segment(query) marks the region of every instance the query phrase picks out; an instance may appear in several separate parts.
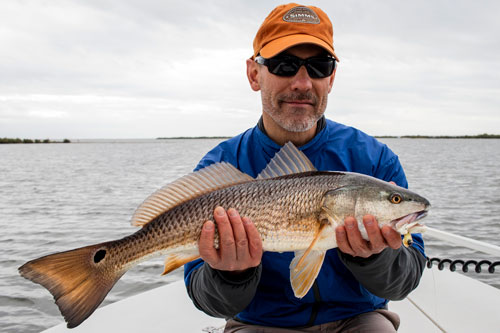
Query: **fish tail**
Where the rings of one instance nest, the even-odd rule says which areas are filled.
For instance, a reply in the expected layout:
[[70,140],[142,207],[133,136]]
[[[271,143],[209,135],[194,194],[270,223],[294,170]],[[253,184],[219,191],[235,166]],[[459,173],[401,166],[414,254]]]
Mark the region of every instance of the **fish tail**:
[[126,269],[117,269],[108,264],[108,245],[112,242],[108,242],[48,255],[28,262],[19,268],[20,273],[23,277],[41,285],[50,291],[67,323],[68,328],[76,327],[93,313],[120,277],[125,273]]

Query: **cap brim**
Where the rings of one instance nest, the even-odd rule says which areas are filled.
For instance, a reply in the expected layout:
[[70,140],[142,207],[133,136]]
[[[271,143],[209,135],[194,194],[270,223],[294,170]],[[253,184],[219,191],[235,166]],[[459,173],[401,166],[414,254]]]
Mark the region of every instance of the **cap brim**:
[[334,57],[337,61],[339,60],[336,55],[332,47],[322,40],[316,37],[309,35],[301,34],[303,35],[292,35],[279,38],[272,41],[266,44],[259,52],[262,57],[266,58],[270,58],[278,54],[291,47],[301,44],[314,44],[319,46],[323,48]]

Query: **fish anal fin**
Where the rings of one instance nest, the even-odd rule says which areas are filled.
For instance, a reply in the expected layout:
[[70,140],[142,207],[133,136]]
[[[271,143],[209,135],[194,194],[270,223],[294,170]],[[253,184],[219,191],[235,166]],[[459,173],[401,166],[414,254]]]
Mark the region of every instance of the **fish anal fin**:
[[136,210],[132,217],[131,224],[135,226],[143,226],[150,222],[161,214],[178,205],[203,194],[211,192],[218,189],[254,180],[252,177],[240,171],[230,164],[225,162],[221,162],[213,164],[202,169],[182,177],[158,190],[148,197]]
[[303,298],[311,288],[322,266],[326,252],[325,250],[311,250],[306,253],[306,251],[299,251],[295,252],[295,256],[290,265],[290,282],[296,298]]
[[165,260],[165,266],[162,275],[165,275],[178,268],[189,262],[199,258],[199,254],[197,252],[196,254],[192,253],[180,253],[176,252],[178,253],[172,253],[168,255],[167,256]]
[[312,171],[318,171],[304,153],[294,146],[293,142],[287,142],[275,155],[271,160],[263,171],[258,175],[257,179],[264,179],[277,177],[291,174]]

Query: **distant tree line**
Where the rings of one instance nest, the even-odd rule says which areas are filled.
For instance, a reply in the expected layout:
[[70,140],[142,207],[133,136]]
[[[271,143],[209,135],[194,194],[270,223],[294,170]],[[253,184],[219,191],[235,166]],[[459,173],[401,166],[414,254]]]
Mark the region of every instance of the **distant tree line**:
[[53,141],[49,139],[43,139],[45,140],[37,139],[30,139],[10,138],[0,138],[0,144],[23,144],[21,143],[27,144],[48,143],[68,143],[72,142],[68,139],[64,139],[63,141]]
[[483,133],[485,134],[474,135],[452,136],[432,136],[416,135],[394,136],[377,136],[377,138],[401,138],[420,139],[424,138],[425,139],[499,139],[500,135],[495,134],[491,134]]
[[159,140],[163,140],[180,139],[228,139],[232,137],[226,136],[201,136],[191,137],[181,136],[179,137],[159,137],[155,139]]

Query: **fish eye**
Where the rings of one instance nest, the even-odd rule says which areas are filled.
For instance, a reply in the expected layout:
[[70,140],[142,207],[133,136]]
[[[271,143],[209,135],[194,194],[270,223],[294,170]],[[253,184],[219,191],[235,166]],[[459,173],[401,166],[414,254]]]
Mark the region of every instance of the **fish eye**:
[[391,195],[389,199],[393,204],[397,204],[401,203],[403,199],[402,200],[402,196],[398,193],[395,193],[391,194]]

